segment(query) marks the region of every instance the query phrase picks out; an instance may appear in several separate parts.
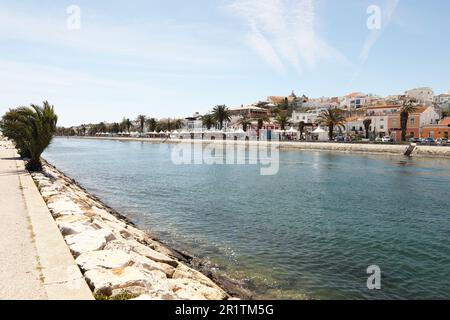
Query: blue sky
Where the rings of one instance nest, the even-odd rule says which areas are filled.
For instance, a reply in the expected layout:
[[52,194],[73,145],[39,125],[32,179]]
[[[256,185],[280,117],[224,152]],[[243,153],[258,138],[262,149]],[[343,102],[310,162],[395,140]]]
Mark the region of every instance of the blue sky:
[[[440,0],[248,0],[86,1],[25,1],[0,1],[0,114],[11,107],[49,100],[57,109],[61,125],[106,121],[120,121],[124,116],[134,118],[140,113],[159,118],[187,116],[196,111],[205,112],[220,103],[231,107],[264,99],[269,95],[287,95],[292,90],[310,97],[339,96],[355,91],[384,95],[401,93],[406,89],[421,86],[432,86],[438,94],[450,90],[449,78],[450,64],[449,22],[450,2]],[[369,16],[366,10],[371,4],[381,7],[381,30],[368,30],[366,23]],[[76,4],[81,10],[81,30],[67,29],[67,8]]]

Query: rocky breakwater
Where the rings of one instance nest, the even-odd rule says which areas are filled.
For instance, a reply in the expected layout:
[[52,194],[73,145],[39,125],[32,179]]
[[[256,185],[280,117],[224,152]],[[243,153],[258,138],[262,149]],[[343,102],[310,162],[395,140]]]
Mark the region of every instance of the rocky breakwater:
[[183,255],[165,246],[161,243],[153,239],[146,233],[134,227],[131,223],[84,190],[72,180],[47,163],[43,171],[32,175],[78,265],[83,273],[88,284],[97,298],[104,298],[184,300],[225,300],[232,297],[208,277],[185,263]]

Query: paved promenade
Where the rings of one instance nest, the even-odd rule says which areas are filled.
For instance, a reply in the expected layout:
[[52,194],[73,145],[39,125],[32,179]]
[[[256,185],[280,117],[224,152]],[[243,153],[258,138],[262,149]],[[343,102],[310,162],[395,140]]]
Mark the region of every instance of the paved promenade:
[[17,158],[15,149],[5,147],[6,143],[0,140],[0,300],[11,299],[45,299],[56,300],[60,299],[75,300],[93,299],[92,293],[86,283],[47,207],[31,177],[24,167],[23,161]]
[[20,184],[19,175],[19,170],[16,164],[15,156],[15,150],[11,149],[0,149],[0,299],[46,299],[47,297],[43,282],[38,259],[37,251],[25,202]]

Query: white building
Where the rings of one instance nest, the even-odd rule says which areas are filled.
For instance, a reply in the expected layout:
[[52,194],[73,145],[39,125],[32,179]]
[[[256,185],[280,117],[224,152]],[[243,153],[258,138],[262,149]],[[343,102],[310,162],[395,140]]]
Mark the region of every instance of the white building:
[[366,94],[359,92],[355,92],[347,95],[343,97],[340,104],[341,108],[354,109],[358,109],[366,106],[371,102],[372,98],[367,96]]
[[322,111],[327,110],[325,109],[313,109],[315,110],[310,110],[305,112],[293,111],[291,121],[294,123],[299,123],[303,121],[306,124],[315,124],[319,116]]
[[388,133],[388,117],[383,115],[375,115],[373,116],[369,116],[370,120],[372,121],[370,130],[377,136],[380,137],[386,136]]
[[434,93],[432,89],[432,88],[427,87],[423,87],[421,88],[417,88],[409,90],[405,92],[406,97],[416,99],[419,103],[428,104],[432,103],[434,100]]
[[371,129],[370,127],[371,132],[374,132],[376,136],[381,137],[388,135],[388,116],[392,114],[397,113],[401,106],[393,104],[395,105],[372,106],[367,108],[367,116],[372,120]]
[[439,114],[434,107],[430,106],[423,110],[420,114],[420,127],[422,127],[426,125],[434,124],[438,124],[441,118]]
[[441,94],[434,97],[434,102],[438,104],[443,104],[450,103],[450,94]]
[[185,118],[185,127],[188,131],[192,131],[197,129],[201,129],[203,126],[202,115],[201,115],[197,112],[193,114],[193,116]]
[[348,136],[350,134],[361,135],[365,135],[364,120],[363,118],[348,118],[346,122],[345,129],[345,130]]
[[396,113],[401,107],[401,105],[383,105],[381,106],[372,106],[367,108],[367,115],[370,116],[375,116],[379,115],[381,116]]

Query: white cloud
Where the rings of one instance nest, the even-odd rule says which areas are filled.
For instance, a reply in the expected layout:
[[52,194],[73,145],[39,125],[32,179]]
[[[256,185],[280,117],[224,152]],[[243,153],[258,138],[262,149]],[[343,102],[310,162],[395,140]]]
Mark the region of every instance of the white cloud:
[[244,19],[250,29],[246,38],[249,45],[265,60],[279,71],[292,67],[299,71],[307,68],[312,70],[320,61],[347,62],[344,56],[318,35],[316,31],[316,23],[315,0],[236,0],[227,7],[234,14]]
[[[151,23],[139,25],[139,28],[131,24],[109,25],[86,18],[82,20],[80,31],[71,31],[67,29],[64,12],[58,17],[41,14],[21,13],[3,8],[0,12],[0,39],[23,41],[32,44],[49,45],[67,48],[90,54],[96,54],[113,58],[120,62],[123,56],[134,58],[147,65],[153,65],[158,67],[176,65],[180,66],[207,67],[229,66],[230,62],[235,60],[228,58],[233,52],[218,42],[213,43],[210,39],[219,38],[227,31],[216,28],[205,29],[200,25],[178,25],[173,22],[159,23],[153,26]],[[203,33],[208,41],[187,36],[193,33]]]

